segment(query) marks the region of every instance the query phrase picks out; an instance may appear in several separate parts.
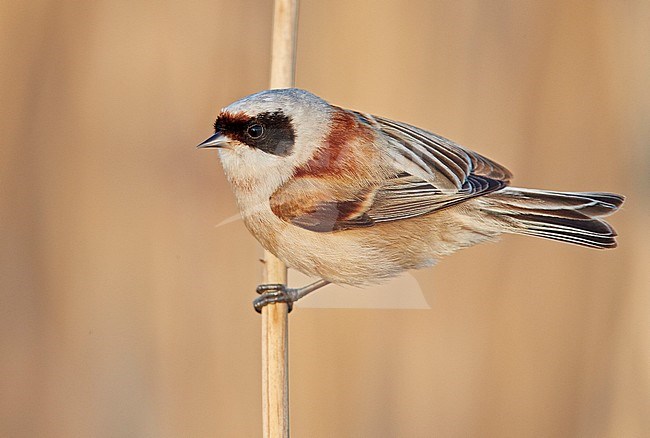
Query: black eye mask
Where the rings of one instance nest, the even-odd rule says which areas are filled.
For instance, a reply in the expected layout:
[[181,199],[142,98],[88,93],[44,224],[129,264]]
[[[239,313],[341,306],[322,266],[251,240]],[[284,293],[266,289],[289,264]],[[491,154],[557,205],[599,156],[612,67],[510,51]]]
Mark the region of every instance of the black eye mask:
[[293,150],[295,138],[294,128],[290,117],[286,116],[282,111],[260,113],[255,118],[242,114],[222,114],[215,122],[215,132],[219,132],[251,147],[276,156],[289,156]]

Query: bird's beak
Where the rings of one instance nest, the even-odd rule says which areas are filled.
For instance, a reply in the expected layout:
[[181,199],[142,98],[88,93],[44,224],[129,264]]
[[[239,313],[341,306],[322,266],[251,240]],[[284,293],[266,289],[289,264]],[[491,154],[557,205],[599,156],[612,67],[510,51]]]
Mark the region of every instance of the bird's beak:
[[228,139],[225,135],[220,132],[216,132],[216,133],[198,145],[197,144],[197,148],[218,148],[226,145],[229,143]]

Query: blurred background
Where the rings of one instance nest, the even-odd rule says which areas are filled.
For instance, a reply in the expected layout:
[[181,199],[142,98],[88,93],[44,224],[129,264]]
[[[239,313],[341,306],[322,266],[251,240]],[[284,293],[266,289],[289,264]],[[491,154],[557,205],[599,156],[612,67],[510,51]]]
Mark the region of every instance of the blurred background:
[[[290,316],[291,428],[295,437],[631,437],[650,436],[650,41],[650,3],[643,0],[609,1],[394,1],[302,0],[296,83],[336,104],[405,121],[437,132],[503,163],[515,173],[515,185],[558,190],[607,190],[628,195],[624,209],[610,219],[620,234],[618,250],[598,251],[531,238],[507,235],[499,244],[473,247],[444,260],[435,268],[414,272],[431,310],[297,309]],[[240,221],[214,226],[238,211],[214,151],[196,151],[194,146],[211,134],[212,123],[221,106],[268,86],[272,1],[10,1],[0,3],[0,109],[0,437],[242,437],[261,435],[260,318],[250,306],[261,275],[260,248]]]

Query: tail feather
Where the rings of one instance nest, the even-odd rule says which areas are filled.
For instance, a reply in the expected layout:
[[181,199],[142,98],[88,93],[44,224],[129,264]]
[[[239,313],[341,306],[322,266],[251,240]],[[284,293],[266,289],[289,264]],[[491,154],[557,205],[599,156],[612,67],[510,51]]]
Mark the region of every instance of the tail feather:
[[484,197],[490,199],[486,210],[501,221],[506,232],[536,236],[601,249],[616,247],[616,232],[608,223],[599,218],[614,213],[624,201],[624,196],[610,193],[590,192],[557,192],[529,189],[507,188]]

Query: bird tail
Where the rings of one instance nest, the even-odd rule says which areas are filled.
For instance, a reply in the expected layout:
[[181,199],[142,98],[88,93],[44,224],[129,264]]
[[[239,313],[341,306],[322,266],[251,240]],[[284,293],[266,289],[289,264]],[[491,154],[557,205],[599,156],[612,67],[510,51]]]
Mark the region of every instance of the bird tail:
[[609,224],[600,218],[613,213],[620,207],[624,200],[623,196],[617,194],[594,192],[558,192],[508,187],[484,197],[487,204],[482,208],[498,219],[504,232],[536,236],[599,249],[615,248],[617,244],[615,238],[617,234]]

